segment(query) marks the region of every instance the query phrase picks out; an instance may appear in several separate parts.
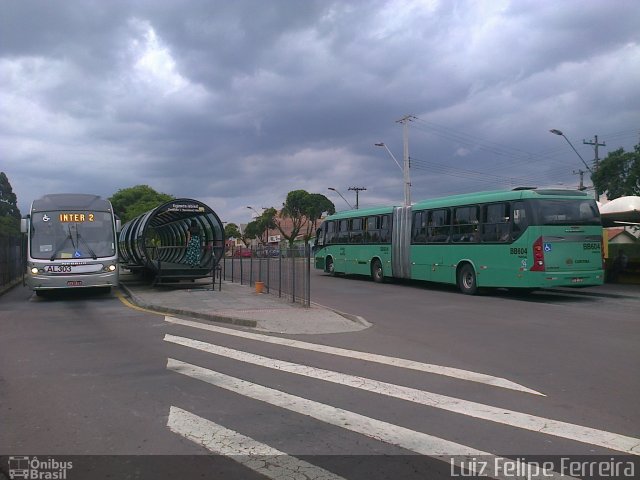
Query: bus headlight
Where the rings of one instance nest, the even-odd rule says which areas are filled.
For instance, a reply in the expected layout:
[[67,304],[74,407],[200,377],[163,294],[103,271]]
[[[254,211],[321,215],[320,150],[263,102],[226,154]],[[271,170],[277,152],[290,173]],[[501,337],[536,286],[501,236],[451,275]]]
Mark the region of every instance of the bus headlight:
[[116,265],[112,265],[114,264],[110,265],[109,264],[108,270],[112,272],[116,270]]
[[39,272],[38,268],[34,267],[32,268],[31,269],[31,273],[35,275],[36,274]]

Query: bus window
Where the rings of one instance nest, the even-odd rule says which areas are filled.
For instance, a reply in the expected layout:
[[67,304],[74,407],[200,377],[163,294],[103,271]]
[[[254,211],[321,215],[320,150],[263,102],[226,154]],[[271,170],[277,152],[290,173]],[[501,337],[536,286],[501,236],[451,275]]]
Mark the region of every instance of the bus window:
[[380,243],[391,243],[391,219],[390,215],[382,215],[380,218]]
[[510,216],[509,203],[501,203],[499,204],[486,205],[481,209],[483,210],[482,241],[485,242],[508,242],[510,238],[509,228]]
[[452,239],[453,242],[476,242],[478,239],[478,206],[473,206],[471,207],[460,207],[454,209],[454,215]]
[[536,225],[600,225],[600,217],[596,202],[592,199],[584,200],[561,200],[539,199],[534,199],[529,202],[532,207],[534,220]]
[[344,219],[339,221],[339,226],[337,243],[349,243],[349,239],[348,220]]
[[326,222],[326,224],[325,243],[328,244],[335,242],[335,236],[336,238],[335,231],[335,227],[336,225],[334,221],[333,221]]
[[449,209],[441,209],[439,210],[428,211],[427,243],[445,243],[449,241],[451,226],[451,217]]
[[363,218],[355,218],[351,220],[350,238],[349,243],[363,243]]
[[412,243],[418,243],[416,244],[426,243],[426,228],[427,212],[415,212],[413,216],[412,233]]
[[379,224],[381,219],[377,216],[366,217],[365,224],[365,243],[380,243],[380,226]]
[[316,230],[316,238],[314,246],[314,248],[318,248],[324,246],[325,242],[325,226],[322,226]]
[[512,239],[515,240],[521,236],[528,226],[528,220],[527,216],[524,202],[515,202],[512,207]]

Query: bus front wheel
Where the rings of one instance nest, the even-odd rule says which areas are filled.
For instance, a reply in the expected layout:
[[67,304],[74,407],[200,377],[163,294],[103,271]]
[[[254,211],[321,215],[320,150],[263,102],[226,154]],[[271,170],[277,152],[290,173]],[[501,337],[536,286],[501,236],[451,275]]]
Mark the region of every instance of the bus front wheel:
[[335,271],[333,259],[332,257],[328,257],[326,261],[325,272],[329,273],[331,275],[335,275]]
[[371,276],[374,282],[378,283],[382,283],[384,279],[383,271],[382,266],[380,260],[376,259],[374,259],[371,263]]
[[458,287],[462,293],[472,295],[476,293],[478,288],[477,285],[476,274],[474,269],[472,265],[465,263],[458,271]]

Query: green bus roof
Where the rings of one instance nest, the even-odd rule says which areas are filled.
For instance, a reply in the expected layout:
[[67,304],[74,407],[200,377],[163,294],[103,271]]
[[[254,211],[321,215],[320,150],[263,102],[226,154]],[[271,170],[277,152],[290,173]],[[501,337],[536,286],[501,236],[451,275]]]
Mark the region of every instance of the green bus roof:
[[[565,199],[584,199],[589,198],[588,194],[577,190],[559,189],[549,189],[517,188],[512,190],[501,190],[469,193],[429,199],[419,201],[412,205],[412,210],[417,210],[483,203],[501,202],[506,201],[530,198],[549,198],[551,197]],[[342,211],[324,218],[326,220],[331,220],[387,214],[391,214],[396,206],[375,207],[364,209]]]
[[548,198],[552,197],[566,199],[584,199],[589,198],[586,193],[576,190],[544,189],[536,190],[538,189],[527,188],[529,189],[520,189],[480,192],[456,195],[425,200],[415,203],[412,207],[413,210],[473,204],[480,203],[488,203],[531,198]]
[[378,215],[389,214],[393,212],[394,206],[386,206],[384,207],[377,207],[362,209],[342,211],[332,215],[326,217],[324,221],[331,220],[359,217]]

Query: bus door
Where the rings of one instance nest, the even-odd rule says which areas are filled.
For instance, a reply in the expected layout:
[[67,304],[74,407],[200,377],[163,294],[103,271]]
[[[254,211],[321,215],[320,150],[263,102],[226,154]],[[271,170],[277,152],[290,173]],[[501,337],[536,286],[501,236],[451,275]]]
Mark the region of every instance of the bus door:
[[334,267],[336,272],[347,272],[347,256],[346,252],[347,248],[346,244],[348,244],[350,240],[349,233],[349,219],[343,219],[338,221],[337,241],[338,244],[335,250]]
[[453,266],[457,261],[457,255],[452,249],[451,245],[448,245],[451,239],[451,211],[447,209],[430,210],[427,225],[427,235],[426,262],[429,267],[428,276],[427,280],[439,282],[453,282],[455,275],[455,267]]
[[430,265],[428,265],[426,253],[427,225],[427,211],[418,211],[413,213],[411,244],[410,248],[411,268],[411,274],[413,279],[420,280],[429,280]]

